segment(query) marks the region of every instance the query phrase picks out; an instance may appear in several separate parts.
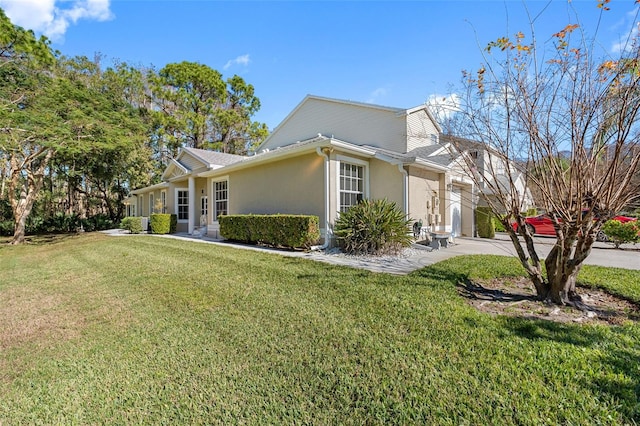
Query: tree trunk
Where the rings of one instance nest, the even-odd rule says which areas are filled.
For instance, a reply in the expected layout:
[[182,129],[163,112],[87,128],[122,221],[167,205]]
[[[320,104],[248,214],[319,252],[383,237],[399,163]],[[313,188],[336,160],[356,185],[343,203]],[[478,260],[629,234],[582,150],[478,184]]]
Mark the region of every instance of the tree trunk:
[[573,247],[575,238],[559,238],[547,257],[545,263],[549,288],[547,299],[556,304],[562,305],[573,304],[574,301],[581,301],[576,291],[576,285],[577,277],[582,265],[582,260],[581,251]]
[[9,193],[14,219],[14,234],[11,244],[15,245],[24,243],[25,239],[26,221],[31,211],[44,182],[44,173],[54,152],[53,150],[44,148],[40,153],[44,156],[32,156],[28,157],[29,161],[20,161],[16,154],[12,154],[10,161],[11,167],[11,178],[9,181]]
[[31,211],[32,205],[33,207],[34,197],[27,196],[20,199],[18,203],[18,207],[14,211],[14,235],[12,240],[10,244],[15,245],[21,244],[25,242],[26,224],[27,218]]

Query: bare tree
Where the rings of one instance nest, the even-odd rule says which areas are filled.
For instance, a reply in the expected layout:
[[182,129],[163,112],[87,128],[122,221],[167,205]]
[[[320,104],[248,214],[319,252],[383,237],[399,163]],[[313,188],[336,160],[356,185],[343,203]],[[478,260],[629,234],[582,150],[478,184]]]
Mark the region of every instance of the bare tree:
[[[477,72],[463,72],[464,90],[448,128],[455,129],[456,136],[472,139],[483,145],[497,167],[487,170],[493,177],[480,186],[480,176],[472,174],[480,190],[490,191],[493,196],[486,198],[494,213],[508,212],[508,217],[500,216],[519,257],[540,298],[559,304],[579,305],[580,299],[576,292],[576,278],[584,261],[589,255],[597,233],[606,221],[639,196],[640,186],[634,176],[640,168],[638,121],[640,110],[640,48],[635,31],[617,58],[597,57],[598,46],[578,24],[571,24],[559,30],[545,43],[537,41],[532,23],[529,42],[522,32],[490,42],[483,51],[483,65]],[[557,238],[543,265],[530,230],[526,227],[522,211],[523,194],[516,189],[515,181],[522,172],[538,197],[538,207],[545,210],[553,222]],[[474,169],[473,158],[463,155],[469,169]],[[599,5],[602,14],[608,10],[604,2]],[[458,145],[461,152],[466,146]]]

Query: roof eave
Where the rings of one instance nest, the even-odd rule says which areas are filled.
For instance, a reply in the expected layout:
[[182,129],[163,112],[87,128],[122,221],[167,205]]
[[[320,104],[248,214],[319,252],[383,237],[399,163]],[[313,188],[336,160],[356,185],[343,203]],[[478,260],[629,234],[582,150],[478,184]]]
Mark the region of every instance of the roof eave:
[[131,191],[130,195],[136,195],[138,194],[147,192],[152,190],[161,189],[167,188],[169,186],[167,182],[163,182],[156,184],[141,188]]
[[435,170],[445,172],[449,171],[449,170],[448,166],[444,166],[433,162],[422,159],[416,158],[413,162],[406,164],[409,165],[416,165],[433,170]]
[[316,152],[316,148],[330,146],[354,155],[363,156],[369,158],[373,158],[376,154],[375,150],[365,148],[335,139],[320,135],[301,146],[281,151],[275,150],[249,157],[243,161],[212,170],[199,173],[196,177],[212,177],[261,164],[265,164],[271,162],[297,156],[311,152]]

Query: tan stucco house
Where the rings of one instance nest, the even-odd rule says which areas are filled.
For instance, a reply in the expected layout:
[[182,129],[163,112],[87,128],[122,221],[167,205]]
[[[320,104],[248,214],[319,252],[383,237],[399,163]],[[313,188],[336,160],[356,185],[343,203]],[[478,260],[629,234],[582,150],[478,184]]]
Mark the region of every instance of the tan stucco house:
[[177,213],[178,217],[178,232],[206,233],[214,237],[218,235],[218,216],[226,214],[312,214],[320,217],[322,239],[331,242],[333,224],[340,213],[364,198],[373,199],[387,198],[397,203],[409,217],[432,230],[450,231],[455,236],[473,236],[474,187],[448,143],[440,141],[441,129],[425,105],[409,109],[395,108],[309,95],[273,131],[252,156],[245,157],[189,148],[185,148],[170,162],[162,176],[162,183],[133,191],[127,202],[128,215],[147,216],[153,212]]

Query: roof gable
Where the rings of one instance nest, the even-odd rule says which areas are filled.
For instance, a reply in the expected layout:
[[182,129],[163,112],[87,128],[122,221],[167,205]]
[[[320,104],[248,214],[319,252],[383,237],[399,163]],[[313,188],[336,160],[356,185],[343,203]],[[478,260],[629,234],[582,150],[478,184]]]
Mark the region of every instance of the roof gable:
[[171,159],[169,165],[165,169],[161,177],[163,181],[171,180],[177,178],[190,174],[190,171],[183,165],[174,159]]
[[319,134],[344,140],[356,145],[370,145],[402,152],[406,152],[407,111],[413,111],[404,109],[308,95],[293,110],[273,131],[265,141],[258,147],[257,152],[267,149],[271,150],[315,137]]
[[210,168],[214,166],[223,166],[232,164],[247,158],[239,155],[218,152],[214,151],[192,148],[183,148],[181,154],[188,155],[199,161],[202,165]]

